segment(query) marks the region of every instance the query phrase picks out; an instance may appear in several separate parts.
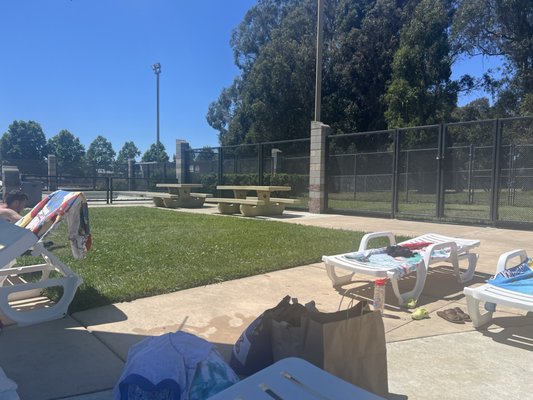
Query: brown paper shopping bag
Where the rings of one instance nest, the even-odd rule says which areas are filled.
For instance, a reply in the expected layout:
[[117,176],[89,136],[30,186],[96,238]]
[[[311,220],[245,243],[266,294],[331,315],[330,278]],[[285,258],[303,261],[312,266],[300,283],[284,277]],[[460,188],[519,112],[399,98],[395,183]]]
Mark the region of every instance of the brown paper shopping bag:
[[330,373],[353,384],[386,398],[388,394],[388,382],[386,349],[384,325],[381,314],[377,311],[370,311],[366,300],[348,309],[331,313],[315,312],[310,312],[303,318],[307,318],[302,354],[303,358]]

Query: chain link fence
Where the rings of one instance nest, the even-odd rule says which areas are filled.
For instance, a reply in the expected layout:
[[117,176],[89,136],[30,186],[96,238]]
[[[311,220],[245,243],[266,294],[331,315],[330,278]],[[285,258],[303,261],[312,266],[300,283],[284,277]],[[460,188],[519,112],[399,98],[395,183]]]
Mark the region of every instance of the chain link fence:
[[327,186],[329,211],[342,213],[371,214],[401,218],[516,226],[533,226],[533,117],[514,118],[456,123],[407,128],[389,131],[335,135],[328,137]]
[[278,196],[296,198],[300,200],[300,204],[294,208],[308,208],[310,142],[309,138],[298,140],[270,142],[235,146],[227,146],[212,148],[192,149],[187,151],[187,181],[194,183],[202,183],[204,192],[218,195],[216,185],[284,185],[291,186],[292,191],[275,194]]

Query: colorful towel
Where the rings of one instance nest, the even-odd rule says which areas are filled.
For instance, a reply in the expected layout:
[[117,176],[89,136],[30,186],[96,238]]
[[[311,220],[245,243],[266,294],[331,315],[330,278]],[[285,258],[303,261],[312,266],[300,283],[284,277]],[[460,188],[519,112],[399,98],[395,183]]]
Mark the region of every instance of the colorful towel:
[[531,258],[527,258],[524,262],[514,267],[505,270],[499,273],[487,282],[494,286],[500,287],[509,290],[529,295],[533,295],[533,262]]
[[50,194],[40,202],[26,215],[15,224],[31,231],[37,236],[42,239],[46,234],[52,230],[65,218],[69,228],[69,238],[73,255],[77,259],[82,259],[90,248],[92,243],[90,231],[88,208],[86,198],[82,192],[71,192],[59,190]]
[[393,257],[387,254],[387,247],[382,247],[384,248],[372,249],[364,251],[345,254],[343,257],[348,260],[366,263],[370,266],[374,266],[378,268],[390,268],[392,273],[394,271],[400,278],[416,271],[420,264],[423,260],[421,255],[417,253],[412,257],[408,258],[400,257]]

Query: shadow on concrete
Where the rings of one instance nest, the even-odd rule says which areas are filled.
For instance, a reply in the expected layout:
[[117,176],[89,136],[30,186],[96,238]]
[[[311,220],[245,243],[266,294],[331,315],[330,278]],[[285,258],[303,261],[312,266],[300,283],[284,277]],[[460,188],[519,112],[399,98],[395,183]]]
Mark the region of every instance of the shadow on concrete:
[[[529,312],[524,316],[509,316],[493,318],[489,327],[491,329],[478,329],[484,336],[492,338],[496,342],[528,351],[533,351],[533,313]],[[494,328],[494,325],[498,325],[498,328]]]
[[63,319],[26,327],[9,327],[5,329],[1,337],[0,364],[8,376],[18,384],[17,392],[22,399],[46,400],[111,389],[120,376],[123,366],[123,362],[94,336],[79,326],[70,316]]
[[391,393],[390,392],[387,398],[389,400],[404,400],[408,399],[408,396],[399,394]]
[[[90,332],[79,326],[70,316],[63,319],[26,327],[7,327],[0,338],[0,364],[8,377],[17,383],[18,387],[17,391],[21,399],[41,400],[62,398],[111,390],[120,378],[127,356],[123,357],[105,342],[121,343],[125,355],[131,346],[149,337],[145,335],[103,332]],[[218,343],[213,343],[223,358],[229,362],[233,345]]]
[[[491,275],[482,273],[476,273],[473,279],[465,284],[459,283],[453,272],[453,268],[446,265],[429,268],[424,288],[416,306],[424,306],[432,302],[432,299],[440,299],[448,301],[457,301],[464,298],[463,291],[464,287],[484,282],[491,277]],[[334,286],[335,290],[340,294],[358,300],[364,300],[373,301],[374,289],[374,278],[366,279],[360,279],[363,275],[355,275],[356,279],[349,283],[344,285]],[[386,288],[386,308],[397,311],[401,309],[398,303],[397,298],[392,289],[392,285],[389,281]],[[416,280],[416,274],[410,274],[399,281],[400,293],[406,293],[414,287]]]
[[282,213],[284,214],[278,215],[273,215],[266,217],[260,217],[258,218],[265,219],[274,220],[278,220],[295,219],[304,217],[303,215]]

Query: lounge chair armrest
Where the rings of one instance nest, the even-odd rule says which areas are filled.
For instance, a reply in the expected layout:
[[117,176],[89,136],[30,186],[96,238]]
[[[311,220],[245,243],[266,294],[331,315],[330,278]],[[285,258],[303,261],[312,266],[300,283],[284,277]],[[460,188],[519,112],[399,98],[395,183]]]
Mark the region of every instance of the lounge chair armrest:
[[391,246],[396,244],[396,240],[394,235],[392,232],[382,231],[380,232],[375,232],[367,234],[365,234],[361,240],[358,251],[363,251],[368,249],[368,245],[370,240],[378,238],[385,237],[389,239],[389,242]]
[[516,249],[503,254],[499,257],[499,258],[496,271],[496,274],[505,270],[507,267],[508,262],[516,257],[520,257],[520,262],[524,262],[527,258],[527,254],[525,250],[523,249]]

